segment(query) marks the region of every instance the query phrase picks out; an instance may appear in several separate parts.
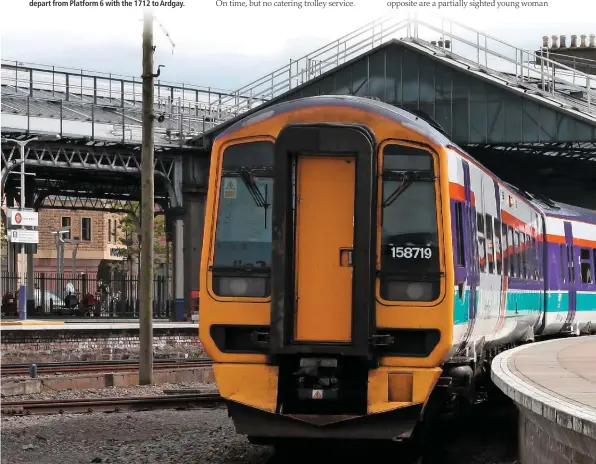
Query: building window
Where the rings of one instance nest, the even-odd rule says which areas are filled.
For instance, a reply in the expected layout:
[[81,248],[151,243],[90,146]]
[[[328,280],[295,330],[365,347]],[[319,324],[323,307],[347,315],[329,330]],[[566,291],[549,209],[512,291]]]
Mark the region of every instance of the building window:
[[117,220],[113,219],[108,219],[108,238],[107,236],[108,243],[116,243],[117,241]]
[[[61,227],[63,228],[67,227],[71,227],[71,218],[69,217],[62,217],[61,220]],[[71,238],[71,232],[69,231],[68,233],[62,234],[62,237],[67,240]]]
[[91,239],[91,218],[82,218],[81,223],[81,236],[82,240],[86,241],[90,241]]

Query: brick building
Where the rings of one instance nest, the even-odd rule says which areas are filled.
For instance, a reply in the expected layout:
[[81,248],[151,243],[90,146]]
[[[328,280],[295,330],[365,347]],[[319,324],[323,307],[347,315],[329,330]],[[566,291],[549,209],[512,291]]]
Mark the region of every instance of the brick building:
[[76,272],[93,274],[97,272],[99,264],[103,260],[119,262],[124,259],[118,255],[118,250],[124,247],[121,243],[122,233],[120,224],[123,215],[98,211],[65,210],[43,209],[39,211],[39,242],[34,261],[34,268],[36,272],[57,272],[57,252],[54,232],[63,227],[70,227],[71,233],[63,237],[81,240],[77,245],[66,243],[64,249],[64,272],[70,273],[72,269],[72,250],[74,246],[78,246],[76,257]]

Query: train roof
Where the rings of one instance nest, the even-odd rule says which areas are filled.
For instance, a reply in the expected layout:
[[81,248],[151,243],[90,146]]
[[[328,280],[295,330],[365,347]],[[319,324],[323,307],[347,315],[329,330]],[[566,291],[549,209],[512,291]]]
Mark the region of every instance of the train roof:
[[375,113],[399,123],[431,139],[436,143],[445,146],[454,144],[442,131],[439,125],[431,119],[415,113],[371,98],[342,95],[322,95],[297,99],[279,103],[263,109],[241,119],[229,127],[215,138],[224,137],[246,126],[289,111],[317,106],[345,106]]
[[549,200],[550,205],[540,202],[539,206],[546,216],[563,219],[572,220],[576,220],[596,224],[596,211]]

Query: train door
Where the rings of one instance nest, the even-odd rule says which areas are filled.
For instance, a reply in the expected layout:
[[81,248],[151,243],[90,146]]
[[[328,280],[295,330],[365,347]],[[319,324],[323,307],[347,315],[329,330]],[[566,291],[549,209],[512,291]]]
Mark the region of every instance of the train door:
[[352,256],[354,224],[355,157],[300,156],[297,163],[296,234],[296,320],[294,337],[296,341],[316,341],[349,342],[351,338],[352,320]]
[[575,255],[573,245],[572,223],[566,221],[564,222],[565,242],[565,253],[564,253],[567,266],[566,271],[566,288],[568,292],[568,302],[569,300],[567,318],[561,331],[566,331],[570,329],[575,319],[576,303],[577,292],[576,294]]
[[469,251],[467,254],[469,258],[466,262],[467,274],[466,278],[468,283],[469,289],[468,326],[464,341],[469,338],[473,330],[476,317],[477,303],[477,294],[479,283],[479,278],[478,249],[476,239],[477,230],[476,225],[476,207],[471,186],[470,168],[468,162],[462,161],[463,166],[465,198],[464,213],[464,231],[465,249]]

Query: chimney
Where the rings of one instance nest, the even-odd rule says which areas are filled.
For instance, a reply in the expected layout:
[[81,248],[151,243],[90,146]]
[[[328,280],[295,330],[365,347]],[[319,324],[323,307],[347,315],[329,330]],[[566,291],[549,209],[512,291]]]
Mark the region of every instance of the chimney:
[[596,35],[594,34],[590,34],[590,42],[589,47],[592,48],[596,48],[596,42],[595,44]]
[[567,48],[566,43],[566,35],[561,35],[560,38],[560,48],[563,49]]
[[552,38],[552,49],[556,49],[558,48],[558,44],[557,43],[558,37],[557,35],[553,35]]
[[574,34],[571,37],[571,43],[570,48],[577,48],[577,36],[578,35]]
[[548,48],[549,38],[548,36],[544,36],[542,37],[543,41],[542,46],[544,48]]
[[581,37],[581,43],[580,48],[586,48],[586,34],[583,34],[579,37]]

